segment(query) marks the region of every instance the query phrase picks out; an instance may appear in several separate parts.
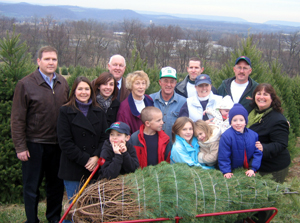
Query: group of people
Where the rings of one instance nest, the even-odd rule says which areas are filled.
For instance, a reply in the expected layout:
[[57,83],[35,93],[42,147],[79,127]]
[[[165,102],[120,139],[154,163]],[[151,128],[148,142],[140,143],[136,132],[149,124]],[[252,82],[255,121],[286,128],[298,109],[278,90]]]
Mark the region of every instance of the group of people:
[[80,188],[82,181],[88,178],[92,171],[96,168],[99,157],[105,158],[105,162],[94,178],[95,180],[103,178],[112,179],[121,174],[133,172],[137,169],[165,161],[172,163],[182,162],[192,166],[198,166],[205,169],[219,168],[226,178],[232,178],[234,168],[243,167],[247,169],[246,175],[252,177],[257,171],[262,175],[271,173],[276,181],[283,182],[287,174],[291,158],[287,149],[289,130],[289,125],[282,113],[281,102],[271,84],[259,84],[249,77],[252,71],[251,60],[243,55],[237,59],[233,68],[235,76],[223,81],[218,90],[213,87],[209,75],[203,73],[204,69],[199,58],[191,58],[187,70],[188,74],[183,81],[178,83],[176,70],[170,67],[162,68],[159,75],[159,83],[161,90],[150,95],[144,93],[151,83],[145,71],[135,71],[123,77],[126,67],[125,58],[120,55],[113,55],[108,62],[108,70],[91,82],[85,77],[77,77],[70,92],[66,79],[55,72],[57,65],[57,49],[47,46],[39,50],[37,62],[38,66],[37,70],[22,79],[17,83],[14,94],[11,118],[12,137],[18,157],[22,162],[22,166],[25,209],[28,223],[38,222],[37,209],[39,198],[39,187],[44,176],[46,180],[47,202],[46,218],[50,222],[58,222],[60,218],[64,187],[70,200]]

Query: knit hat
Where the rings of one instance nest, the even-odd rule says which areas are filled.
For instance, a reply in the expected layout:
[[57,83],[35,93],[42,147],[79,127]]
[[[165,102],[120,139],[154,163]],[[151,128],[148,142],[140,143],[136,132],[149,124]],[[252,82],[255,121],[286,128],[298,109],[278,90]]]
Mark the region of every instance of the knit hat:
[[169,67],[166,67],[162,68],[160,72],[160,76],[159,79],[163,78],[164,77],[170,77],[176,79],[177,79],[177,74],[175,69],[171,67],[167,66]]
[[109,130],[115,130],[120,133],[123,133],[127,135],[130,135],[130,128],[126,123],[120,122],[116,122],[112,123],[110,127],[105,130],[106,133]]
[[247,111],[241,104],[237,103],[230,109],[229,114],[229,122],[231,125],[232,118],[237,115],[241,115],[244,116],[246,124],[248,123],[248,113]]
[[234,104],[230,96],[228,95],[226,95],[222,100],[220,104],[215,108],[220,109],[230,109],[232,108]]

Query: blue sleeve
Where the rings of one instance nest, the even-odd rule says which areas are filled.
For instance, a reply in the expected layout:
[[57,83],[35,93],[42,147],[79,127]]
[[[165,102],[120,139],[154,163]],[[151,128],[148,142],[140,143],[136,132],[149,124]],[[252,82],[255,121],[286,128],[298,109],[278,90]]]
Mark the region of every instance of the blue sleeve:
[[230,138],[226,137],[227,136],[223,134],[220,139],[219,146],[218,159],[218,163],[220,171],[224,174],[233,172],[232,171],[231,168],[231,145]]
[[[251,167],[252,170],[256,172],[260,167],[261,166],[261,162],[263,155],[262,151],[261,151],[257,148],[254,146],[255,148],[254,147],[253,159]],[[258,136],[256,132],[255,134],[255,142],[259,141],[258,140]]]
[[185,102],[179,112],[179,116],[177,117],[189,117],[189,113],[187,105],[187,102]]

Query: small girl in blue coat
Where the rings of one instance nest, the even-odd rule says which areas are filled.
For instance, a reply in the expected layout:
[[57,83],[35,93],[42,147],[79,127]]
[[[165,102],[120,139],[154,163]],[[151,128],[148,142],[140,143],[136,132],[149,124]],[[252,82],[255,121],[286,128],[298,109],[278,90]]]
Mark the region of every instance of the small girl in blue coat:
[[222,135],[220,140],[219,147],[218,162],[220,170],[224,175],[225,178],[231,178],[233,175],[232,170],[236,168],[243,167],[247,169],[246,174],[248,177],[255,176],[255,172],[260,168],[263,153],[259,149],[255,147],[255,144],[258,140],[258,134],[251,130],[245,127],[248,121],[248,113],[246,109],[240,104],[235,104],[229,112],[229,122],[231,127],[225,131]]

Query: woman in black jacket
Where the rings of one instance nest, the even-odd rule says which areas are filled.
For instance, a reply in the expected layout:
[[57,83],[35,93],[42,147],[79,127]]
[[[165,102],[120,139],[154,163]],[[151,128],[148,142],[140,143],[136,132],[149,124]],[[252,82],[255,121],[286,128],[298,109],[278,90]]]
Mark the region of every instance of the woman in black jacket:
[[248,118],[249,120],[247,127],[258,133],[259,139],[255,146],[263,152],[263,156],[261,166],[258,172],[262,175],[272,174],[275,181],[283,183],[288,173],[288,168],[291,161],[290,158],[290,154],[288,150],[289,123],[282,113],[283,111],[281,106],[281,102],[274,89],[270,84],[263,83],[257,86],[253,93],[253,100],[252,104],[254,108],[250,113]]
[[69,101],[65,105],[61,107],[57,125],[58,139],[60,147],[62,151],[58,176],[63,179],[69,200],[79,189],[80,185],[80,181],[87,179],[97,165],[103,143],[109,136],[104,132],[108,127],[106,121],[106,115],[96,102],[96,98],[90,82],[86,77],[78,77],[74,82],[70,95]]
[[117,82],[113,75],[107,72],[103,72],[94,82],[94,86],[93,88],[96,94],[96,101],[105,112],[107,117],[107,122],[108,126],[109,126],[116,121],[117,112],[118,112],[120,104],[121,103],[117,100],[118,92]]

